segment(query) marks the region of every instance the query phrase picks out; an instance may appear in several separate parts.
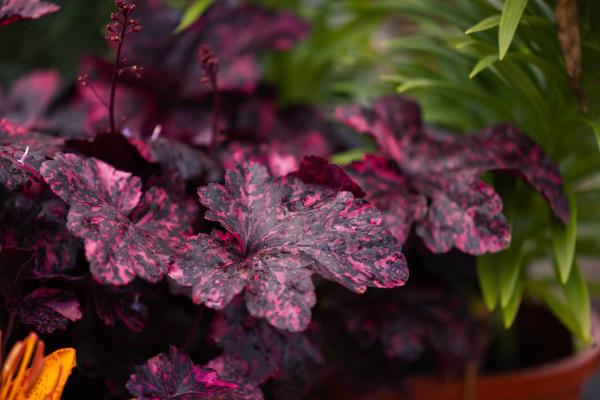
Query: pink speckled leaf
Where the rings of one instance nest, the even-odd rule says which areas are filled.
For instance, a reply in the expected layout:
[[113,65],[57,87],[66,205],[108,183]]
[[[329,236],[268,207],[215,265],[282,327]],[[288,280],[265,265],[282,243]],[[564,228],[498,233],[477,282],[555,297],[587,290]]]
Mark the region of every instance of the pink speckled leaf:
[[[390,96],[376,100],[370,109],[357,106],[338,109],[337,116],[340,121],[361,132],[370,134],[377,139],[382,153],[396,162],[400,174],[414,193],[424,196],[431,202],[426,215],[417,221],[417,232],[433,252],[446,252],[453,247],[474,255],[498,251],[507,247],[510,240],[510,234],[507,222],[501,212],[503,203],[494,190],[480,180],[479,175],[488,171],[509,171],[522,177],[545,197],[554,213],[563,221],[567,222],[569,213],[558,168],[533,141],[510,126],[503,125],[484,130],[476,134],[460,136],[431,132],[422,127],[419,109],[415,103],[397,96]],[[406,231],[405,227],[399,227],[402,233]]]
[[373,203],[382,213],[384,225],[401,241],[405,241],[415,220],[419,220],[425,215],[427,208],[426,198],[412,191],[405,176],[391,163],[379,156],[368,155],[361,161],[353,163],[344,169],[367,193],[366,199]]
[[20,125],[15,125],[5,120],[0,126],[0,184],[12,191],[30,189],[40,184],[42,181],[39,171],[40,165],[61,148],[64,143],[62,139],[29,131]]
[[171,346],[168,354],[162,353],[152,358],[144,365],[136,366],[126,386],[130,393],[138,400],[261,400],[263,397],[259,389],[255,387],[235,383],[222,380],[217,373],[212,369],[194,365],[191,359],[185,354],[178,351],[175,347]]
[[93,158],[87,159],[71,154],[64,154],[44,163],[41,170],[44,178],[54,192],[70,206],[67,225],[71,233],[84,240],[86,254],[92,274],[99,282],[120,285],[128,284],[136,275],[150,282],[157,282],[163,277],[174,254],[181,245],[181,239],[189,221],[182,207],[170,201],[167,195],[162,189],[150,188],[141,199],[141,181],[130,174],[116,170],[109,165]]
[[23,156],[27,150],[26,146],[20,149],[15,146],[0,146],[0,183],[8,189],[14,191],[30,188],[42,181],[37,168],[45,158],[38,152],[28,151],[27,157],[23,160]]
[[41,287],[35,290],[26,296],[18,303],[16,308],[21,322],[29,325],[33,325],[38,332],[45,333],[51,333],[58,329],[65,330],[69,321],[76,321],[82,318],[81,312],[79,308],[79,303],[74,295],[70,292],[58,289]]
[[323,359],[319,351],[312,345],[304,334],[281,331],[264,321],[253,318],[243,309],[240,298],[236,298],[223,312],[218,315],[211,327],[211,337],[219,347],[223,348],[223,354],[210,362],[208,366],[214,369],[224,378],[239,380],[256,384],[262,384],[271,379],[284,380],[289,382],[296,381],[309,382],[314,373],[314,368],[323,363]]
[[46,14],[55,12],[59,10],[59,6],[47,1],[37,0],[0,0],[0,26],[8,24],[21,19],[36,19],[41,17]]
[[227,230],[228,234],[198,235],[188,244],[188,248],[174,264],[169,273],[179,284],[193,287],[192,299],[213,308],[222,308],[237,294],[245,290],[246,305],[253,316],[264,317],[276,327],[293,331],[302,331],[310,320],[310,310],[315,302],[314,288],[310,277],[313,272],[357,292],[364,292],[367,287],[393,287],[403,285],[409,276],[400,243],[381,224],[381,215],[373,206],[347,192],[338,192],[315,185],[306,184],[292,175],[278,179],[272,179],[264,166],[248,162],[226,173],[225,185],[211,184],[199,190],[200,202],[209,209],[204,218],[218,222]]
[[140,179],[126,172],[118,171],[108,164],[93,158],[83,158],[71,153],[56,155],[54,160],[45,162],[41,168],[41,173],[55,194],[68,204],[97,205],[106,205],[123,214],[127,214],[132,211],[139,202],[142,195]]

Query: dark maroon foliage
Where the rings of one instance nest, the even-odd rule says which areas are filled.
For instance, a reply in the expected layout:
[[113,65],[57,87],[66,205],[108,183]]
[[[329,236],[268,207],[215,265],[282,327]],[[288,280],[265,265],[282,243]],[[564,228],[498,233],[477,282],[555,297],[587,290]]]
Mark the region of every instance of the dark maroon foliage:
[[138,333],[142,331],[148,318],[148,308],[141,296],[141,291],[136,290],[130,286],[121,287],[119,286],[95,285],[93,292],[97,315],[107,326],[112,327],[118,324],[122,324],[127,327],[130,331]]
[[23,19],[36,19],[41,17],[46,14],[55,12],[59,10],[59,7],[51,2],[39,0],[0,0],[0,26],[4,25]]
[[209,362],[208,366],[216,370],[222,378],[247,382],[258,385],[273,379],[286,382],[287,386],[295,383],[295,388],[301,387],[309,383],[315,375],[314,368],[318,368],[324,362],[321,354],[309,341],[303,333],[291,333],[279,330],[263,320],[258,320],[249,315],[243,308],[240,301],[234,301],[215,320],[211,328],[211,338],[223,351],[222,355]]
[[405,290],[370,298],[351,307],[347,303],[342,310],[344,314],[347,328],[361,346],[368,347],[378,343],[387,358],[400,360],[404,362],[412,362],[420,358],[425,352],[430,352],[441,361],[441,367],[464,368],[478,353],[478,330],[472,318],[468,317],[467,306],[461,299],[451,292],[434,286],[426,287],[414,286]]
[[237,294],[243,291],[248,309],[253,316],[265,318],[276,327],[296,331],[304,330],[310,321],[310,310],[315,304],[314,288],[310,277],[313,272],[358,292],[364,292],[367,287],[391,287],[403,285],[408,277],[405,260],[400,250],[400,245],[386,229],[380,226],[380,213],[369,204],[355,198],[350,192],[340,192],[336,195],[320,194],[293,176],[280,180],[271,179],[265,167],[256,164],[242,164],[235,170],[227,171],[225,185],[211,184],[199,190],[200,202],[209,209],[204,218],[220,223],[228,232],[224,234],[214,230],[212,235],[200,234],[191,240],[186,250],[171,268],[169,275],[181,285],[193,287],[192,298],[196,303],[203,303],[212,308],[221,309]]
[[[377,141],[383,154],[396,163],[395,169],[380,160],[368,159],[351,167],[350,173],[368,193],[367,197],[377,204],[385,214],[393,214],[386,219],[395,225],[388,226],[404,241],[411,220],[416,219],[416,231],[433,252],[447,252],[453,247],[474,255],[498,251],[507,247],[510,240],[509,227],[502,213],[502,201],[494,189],[482,181],[478,175],[488,171],[509,171],[521,176],[545,197],[556,216],[566,223],[569,213],[558,168],[531,139],[510,126],[503,125],[490,128],[476,134],[460,136],[433,132],[422,125],[419,107],[414,103],[398,96],[391,96],[376,100],[370,108],[352,106],[338,109],[337,118],[360,132],[372,135]],[[380,184],[374,179],[383,167],[388,181],[395,181],[408,190],[395,191],[395,205],[390,208],[391,202],[382,198]],[[396,208],[397,203],[414,203],[414,194],[424,197],[429,204],[425,212],[419,205],[416,209]]]
[[369,199],[378,209],[382,210],[383,224],[400,240],[404,240],[408,237],[412,225],[415,220],[419,220],[425,216],[427,209],[427,201],[426,197],[413,192],[408,184],[407,178],[400,173],[394,164],[379,156],[367,155],[363,161],[353,163],[344,170],[368,193]]
[[[105,35],[112,52],[107,59],[82,54],[79,82],[48,70],[29,72],[0,93],[0,328],[7,343],[35,329],[49,348],[76,347],[78,367],[67,386],[64,399],[263,399],[328,398],[332,377],[370,381],[365,373],[400,382],[399,368],[421,364],[430,370],[458,372],[481,355],[478,323],[459,296],[477,290],[473,255],[497,251],[509,246],[510,234],[499,195],[479,177],[489,171],[507,171],[522,177],[545,197],[554,213],[565,222],[569,214],[557,168],[527,136],[506,125],[465,136],[436,133],[422,124],[418,105],[395,95],[375,101],[372,107],[346,106],[337,111],[338,124],[328,108],[300,104],[281,108],[276,87],[262,79],[261,56],[270,51],[288,51],[309,32],[308,23],[288,12],[265,9],[252,2],[217,0],[188,29],[174,33],[182,14],[160,0],[116,0]],[[0,0],[0,26],[19,18],[35,18],[59,8],[45,1]],[[362,138],[347,127],[375,136],[380,151],[345,167],[328,163],[330,155],[358,145]],[[405,254],[411,266],[411,280],[406,288],[408,272]]]
[[148,360],[147,364],[135,367],[127,386],[128,391],[139,400],[255,400],[262,399],[262,395],[258,389],[222,380],[214,370],[199,366],[195,366],[189,357],[171,346],[168,354],[162,353]]
[[367,195],[355,181],[350,178],[342,168],[334,164],[329,164],[325,159],[314,156],[310,156],[303,159],[298,169],[298,172],[293,174],[305,183],[312,184],[323,185],[334,189],[337,191],[347,191],[353,193],[356,198],[361,198]]
[[[188,140],[196,144],[209,145],[212,140],[212,125],[213,103],[210,95],[211,87],[203,84],[203,69],[199,62],[189,62],[198,57],[203,45],[207,45],[220,65],[216,78],[222,104],[239,95],[252,92],[257,86],[261,74],[258,55],[267,50],[287,50],[307,33],[307,25],[296,17],[286,12],[274,12],[252,5],[238,5],[229,0],[218,1],[193,25],[179,34],[172,33],[177,25],[179,17],[175,12],[157,1],[139,1],[135,14],[143,28],[128,46],[124,47],[123,53],[130,63],[143,67],[144,71],[139,78],[124,73],[121,79],[124,84],[120,86],[116,94],[116,119],[121,131],[127,130],[140,137],[149,137],[156,125],[161,125],[164,136]],[[81,68],[88,76],[88,86],[92,86],[102,101],[87,87],[82,87],[81,93],[92,106],[86,123],[91,131],[105,131],[109,125],[109,110],[106,105],[110,94],[110,78],[112,67],[99,60],[91,60]],[[225,125],[219,117],[218,126]]]
[[3,97],[0,92],[0,118],[3,118],[28,130],[44,128],[45,126],[44,116],[56,94],[59,87],[59,76],[55,71],[49,70],[40,70],[28,74],[18,80]]
[[73,268],[80,246],[79,241],[69,233],[66,227],[66,220],[67,210],[64,204],[57,199],[52,198],[41,201],[37,201],[27,196],[14,193],[5,193],[0,190],[4,200],[0,205],[0,214],[4,215],[0,229],[0,242],[5,246],[33,250],[33,259],[32,274],[38,277],[49,277],[61,275]]
[[41,287],[26,296],[20,301],[18,301],[15,307],[22,323],[33,326],[38,332],[45,333],[51,333],[59,329],[65,329],[69,321],[77,321],[83,317],[79,308],[79,303],[72,293],[58,289]]

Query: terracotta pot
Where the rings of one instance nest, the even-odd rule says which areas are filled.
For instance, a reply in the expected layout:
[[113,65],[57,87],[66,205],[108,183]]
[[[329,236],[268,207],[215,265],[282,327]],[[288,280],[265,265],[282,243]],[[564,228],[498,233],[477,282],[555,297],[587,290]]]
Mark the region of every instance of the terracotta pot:
[[[478,376],[470,395],[465,387],[465,382],[461,380],[455,381],[442,381],[429,377],[414,377],[408,380],[408,392],[412,394],[410,400],[579,400],[585,383],[600,368],[600,316],[595,312],[592,319],[592,333],[595,344],[571,357],[536,367],[513,372]],[[394,389],[382,388],[366,398],[370,400],[409,400]]]

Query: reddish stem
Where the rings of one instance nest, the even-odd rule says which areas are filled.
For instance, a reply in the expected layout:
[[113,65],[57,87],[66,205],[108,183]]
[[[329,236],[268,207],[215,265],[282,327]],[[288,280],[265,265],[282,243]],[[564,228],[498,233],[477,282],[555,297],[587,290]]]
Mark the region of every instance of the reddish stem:
[[114,65],[113,66],[111,86],[109,105],[109,116],[111,128],[111,133],[116,133],[116,129],[114,113],[116,90],[118,75],[120,69],[121,59],[121,55],[126,32],[128,26],[127,22],[129,16],[127,12],[123,13],[124,20],[122,24],[121,29],[120,37],[118,43],[117,52]]

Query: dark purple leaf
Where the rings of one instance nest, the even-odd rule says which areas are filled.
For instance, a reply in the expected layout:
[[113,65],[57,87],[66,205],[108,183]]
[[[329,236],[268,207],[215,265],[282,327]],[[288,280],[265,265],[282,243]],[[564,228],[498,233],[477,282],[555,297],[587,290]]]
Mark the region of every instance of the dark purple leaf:
[[140,293],[127,286],[126,287],[103,285],[95,285],[94,290],[94,295],[96,310],[97,314],[107,326],[114,326],[119,322],[126,326],[131,331],[137,333],[141,332],[145,325],[148,315],[148,308],[141,299]]
[[[206,43],[219,58],[218,88],[226,114],[234,105],[229,104],[229,96],[245,94],[255,89],[261,77],[259,58],[261,53],[271,50],[287,50],[307,33],[306,24],[288,12],[270,11],[255,5],[241,5],[236,1],[224,0],[217,2],[192,26],[179,34],[172,34],[179,21],[180,15],[158,1],[145,0],[137,2],[138,7],[135,13],[143,28],[124,48],[124,56],[133,64],[140,65],[145,69],[140,80],[123,73],[116,97],[117,120],[124,118],[120,131],[127,129],[140,137],[148,137],[156,125],[161,125],[165,136],[180,139],[188,139],[193,144],[207,146],[211,139],[212,98],[210,88],[202,83],[202,70],[198,60],[199,48]],[[87,60],[81,69],[90,76],[90,82],[103,99],[108,99],[112,66],[100,60]],[[93,133],[105,131],[108,127],[107,109],[87,87],[81,87],[80,93],[92,107],[88,116],[87,127]]]
[[66,142],[67,148],[72,151],[83,156],[96,158],[110,165],[116,169],[129,172],[143,180],[159,172],[158,166],[150,163],[141,155],[135,145],[130,142],[130,138],[128,138],[123,135],[107,133],[101,133],[94,136],[80,139],[73,139]]
[[0,241],[4,246],[25,249],[30,249],[34,251],[34,265],[31,273],[37,277],[49,277],[63,274],[74,266],[80,245],[79,240],[71,235],[66,228],[66,221],[67,209],[61,201],[55,198],[42,201],[15,193],[11,194],[6,193],[3,199],[4,203],[0,203]]
[[[176,189],[180,186],[184,186],[187,181],[202,181],[213,182],[222,179],[222,173],[216,162],[211,158],[204,151],[194,148],[176,140],[160,137],[156,133],[149,139],[129,139],[132,144],[140,151],[140,153],[147,161],[160,164],[162,168],[162,172],[161,181],[165,187]],[[156,128],[155,132],[160,132],[160,128]]]
[[207,93],[208,88],[201,83],[202,72],[199,63],[189,63],[198,56],[200,45],[207,44],[219,60],[219,68],[218,83],[220,90],[253,91],[261,75],[259,59],[260,53],[270,50],[288,50],[299,40],[306,35],[308,28],[306,24],[290,13],[270,11],[255,5],[241,4],[228,0],[215,2],[191,27],[177,35],[171,35],[178,22],[179,16],[158,2],[144,1],[136,12],[144,28],[126,51],[126,57],[133,62],[144,66],[147,78],[153,78],[166,70],[172,75],[170,82],[163,82],[169,76],[164,76],[162,84],[173,84],[176,79],[187,84],[176,85],[181,92],[183,98],[195,98],[200,94]]
[[255,387],[241,385],[222,380],[214,370],[199,366],[195,366],[188,356],[171,346],[168,354],[162,353],[152,358],[144,365],[136,366],[126,386],[130,393],[138,400],[258,400],[263,398],[260,390]]
[[[422,128],[419,109],[416,104],[397,96],[390,96],[376,100],[371,108],[352,106],[337,110],[337,117],[342,122],[361,132],[370,134],[377,139],[382,153],[396,162],[400,173],[413,193],[425,196],[430,203],[426,215],[417,222],[417,232],[433,252],[448,252],[453,246],[463,251],[475,255],[502,250],[508,246],[510,235],[508,225],[502,213],[502,202],[495,190],[481,181],[479,175],[488,171],[509,171],[523,177],[545,197],[554,213],[563,221],[567,221],[569,212],[558,168],[532,140],[509,125],[497,126],[472,135],[463,136],[435,133]],[[400,215],[399,221],[408,221],[405,216]],[[399,232],[406,232],[405,228],[401,226]],[[386,213],[395,211],[383,209]]]
[[305,329],[310,320],[310,310],[315,303],[314,289],[310,276],[314,271],[357,292],[364,292],[367,287],[393,287],[403,285],[409,275],[400,244],[386,229],[380,226],[381,216],[375,208],[347,192],[333,194],[318,190],[292,176],[273,180],[264,166],[248,163],[227,172],[224,186],[215,183],[199,189],[200,202],[209,209],[204,218],[221,223],[228,233],[198,234],[188,244],[188,248],[174,264],[169,275],[181,285],[193,287],[192,298],[195,303],[203,303],[212,308],[222,309],[237,294],[245,290],[246,305],[252,316],[265,318],[276,327],[296,332]]
[[[226,0],[217,3],[195,24],[189,29],[190,33],[200,36],[202,41],[210,47],[220,62],[218,79],[219,87],[225,90],[237,90],[241,88],[246,92],[255,90],[256,82],[261,78],[261,70],[258,55],[266,50],[275,50],[282,51],[289,50],[302,38],[308,33],[308,25],[289,12],[276,12],[267,10],[254,5],[244,4],[240,6],[231,1]],[[199,77],[198,70],[192,70],[192,77]],[[192,79],[192,82],[200,82],[200,79]]]
[[[252,161],[265,165],[273,177],[283,176],[298,170],[301,160],[306,156],[320,156],[325,157],[330,154],[331,150],[324,135],[318,131],[306,131],[300,128],[296,130],[288,125],[286,130],[282,130],[278,127],[269,127],[260,135],[256,135],[250,143],[230,141],[227,147],[223,148],[219,156],[224,169],[232,169],[243,162]],[[267,142],[256,142],[262,134],[275,138]],[[271,119],[278,120],[284,118],[273,109]]]
[[301,179],[304,183],[322,185],[335,189],[337,191],[345,191],[352,192],[356,198],[361,198],[367,196],[361,188],[352,178],[348,176],[342,168],[334,164],[329,164],[324,158],[313,156],[308,156],[303,159],[298,170],[294,175]]
[[189,221],[182,207],[171,202],[163,189],[151,188],[142,196],[140,179],[128,173],[116,170],[109,165],[93,158],[85,159],[72,154],[56,155],[55,160],[45,162],[42,166],[42,175],[53,191],[71,207],[68,216],[68,229],[76,236],[84,240],[86,254],[92,274],[99,282],[120,285],[128,284],[136,275],[150,282],[157,282],[163,277],[170,262],[182,240]]
[[367,155],[363,161],[353,163],[346,168],[346,172],[367,192],[367,199],[382,211],[383,223],[401,242],[405,241],[415,220],[420,220],[426,215],[427,207],[426,197],[415,193],[411,189],[405,176],[393,165],[382,157]]
[[466,304],[452,292],[436,287],[409,286],[401,291],[386,292],[381,295],[367,299],[354,299],[341,310],[346,322],[347,328],[363,347],[369,347],[377,343],[381,346],[386,357],[401,360],[405,362],[415,362],[427,352],[431,352],[443,363],[453,368],[463,368],[476,356],[479,349],[478,344],[480,339],[476,321],[470,317]]
[[216,370],[223,377],[227,379],[234,379],[261,385],[271,379],[283,379],[287,381],[300,380],[307,383],[314,374],[314,368],[323,363],[323,359],[319,351],[313,347],[306,336],[300,333],[291,333],[279,330],[263,320],[258,320],[250,316],[243,308],[240,301],[234,300],[225,310],[218,315],[211,328],[211,337],[219,347],[223,348],[223,354],[210,362],[208,366]]
[[79,303],[72,293],[58,289],[41,287],[35,290],[26,296],[17,303],[17,311],[21,322],[29,325],[33,325],[36,330],[41,333],[52,333],[57,330],[65,330],[69,321],[76,321],[82,318],[79,307]]
[[4,118],[12,123],[17,124],[28,130],[43,128],[44,124],[43,117],[49,106],[56,94],[59,86],[59,77],[57,71],[47,70],[40,70],[28,74],[18,80],[11,88],[8,94],[5,98],[0,97],[2,101],[0,104],[0,117]]
[[21,19],[36,19],[46,14],[55,12],[59,10],[59,6],[46,1],[36,0],[0,0],[0,26],[8,24]]

